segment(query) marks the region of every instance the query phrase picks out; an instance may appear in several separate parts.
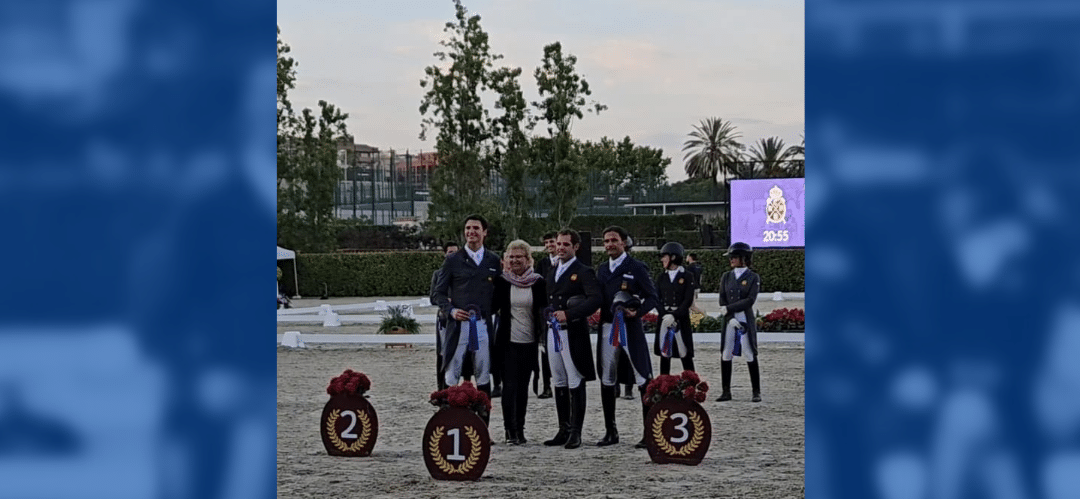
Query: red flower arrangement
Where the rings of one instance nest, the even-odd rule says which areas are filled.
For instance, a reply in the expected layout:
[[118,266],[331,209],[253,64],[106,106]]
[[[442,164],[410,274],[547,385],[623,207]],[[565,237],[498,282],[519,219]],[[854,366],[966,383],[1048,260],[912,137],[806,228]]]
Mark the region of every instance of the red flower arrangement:
[[466,382],[462,384],[450,387],[446,389],[433,392],[430,396],[430,404],[440,407],[460,407],[468,409],[482,417],[489,415],[492,407],[490,399],[488,395],[475,388],[471,382]]
[[775,310],[764,316],[757,319],[757,331],[780,331],[805,330],[805,314],[803,309],[794,308],[794,309],[781,308]]
[[[647,334],[652,334],[655,330],[658,319],[658,315],[651,312],[641,317],[644,332]],[[599,309],[597,311],[586,319],[591,331],[595,333],[599,327],[601,315]]]
[[646,388],[644,403],[650,405],[660,402],[663,398],[668,397],[682,398],[700,403],[707,399],[708,384],[700,379],[695,372],[687,370],[682,372],[680,376],[668,375],[661,375],[651,381]]
[[354,371],[350,369],[346,369],[342,374],[332,379],[327,389],[327,393],[332,396],[343,394],[355,394],[363,396],[371,387],[371,383],[368,377],[362,373]]

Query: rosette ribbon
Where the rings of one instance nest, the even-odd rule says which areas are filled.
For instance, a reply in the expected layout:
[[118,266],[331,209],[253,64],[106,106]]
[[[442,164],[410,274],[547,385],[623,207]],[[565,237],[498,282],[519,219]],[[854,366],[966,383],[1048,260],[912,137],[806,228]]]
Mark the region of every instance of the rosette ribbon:
[[467,347],[467,351],[471,352],[475,352],[479,350],[478,328],[478,321],[481,320],[481,313],[480,308],[476,305],[468,305],[465,310],[469,313],[469,335]]
[[733,356],[741,356],[741,340],[744,333],[744,329],[741,323],[736,320],[738,319],[731,319],[736,321],[735,336],[734,341],[734,345],[732,353]]
[[543,311],[552,331],[553,343],[553,348],[555,352],[561,352],[562,348],[561,341],[559,335],[559,323],[554,314],[555,309],[552,307],[548,307]]
[[671,326],[667,328],[662,346],[662,353],[664,357],[671,357],[672,353],[672,346],[674,342],[676,333],[676,326]]
[[613,316],[612,331],[610,339],[610,343],[613,347],[618,348],[623,345],[627,344],[626,328],[624,312],[625,313],[624,307],[620,306],[617,306],[614,311]]

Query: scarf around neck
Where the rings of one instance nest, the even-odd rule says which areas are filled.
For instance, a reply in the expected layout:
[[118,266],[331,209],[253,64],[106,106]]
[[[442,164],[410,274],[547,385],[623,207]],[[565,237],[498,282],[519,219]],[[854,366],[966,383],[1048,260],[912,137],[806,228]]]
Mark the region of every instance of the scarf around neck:
[[519,276],[508,270],[503,272],[503,277],[510,283],[519,288],[527,288],[533,285],[538,280],[542,277],[531,268],[527,268],[524,274]]

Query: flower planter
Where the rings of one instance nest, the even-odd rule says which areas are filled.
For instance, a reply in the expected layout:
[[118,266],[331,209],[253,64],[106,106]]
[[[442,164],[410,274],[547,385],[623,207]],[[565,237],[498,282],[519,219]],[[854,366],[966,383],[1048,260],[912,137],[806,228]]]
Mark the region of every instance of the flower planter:
[[646,435],[647,450],[652,461],[659,464],[672,463],[690,465],[696,465],[701,462],[708,450],[711,442],[711,422],[705,409],[695,401],[674,397],[667,397],[653,405],[647,416]]
[[324,446],[329,454],[333,456],[358,457],[369,456],[376,442],[378,434],[378,419],[373,407],[364,396],[357,394],[338,394],[331,397],[324,407],[320,421],[320,432]]
[[[405,334],[409,334],[408,330],[404,328],[400,327],[393,327],[386,332],[386,334],[401,335]],[[387,348],[411,348],[414,346],[412,344],[404,343],[386,343],[385,346]]]
[[442,408],[434,414],[425,427],[422,440],[422,450],[425,464],[432,478],[439,480],[452,480],[456,481],[477,480],[481,477],[490,457],[490,437],[486,425],[480,417],[467,408],[447,406]]

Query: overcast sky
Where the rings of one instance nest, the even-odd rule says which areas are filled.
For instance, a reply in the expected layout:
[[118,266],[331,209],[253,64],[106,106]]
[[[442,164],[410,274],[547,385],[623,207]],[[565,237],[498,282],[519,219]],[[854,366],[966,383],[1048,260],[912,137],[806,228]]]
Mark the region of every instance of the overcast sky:
[[[469,14],[479,14],[493,53],[505,55],[498,64],[523,68],[521,83],[528,102],[538,99],[533,71],[540,64],[544,45],[560,41],[564,52],[578,56],[577,71],[590,83],[594,99],[610,107],[599,115],[588,114],[574,125],[573,136],[583,140],[630,137],[636,144],[660,148],[673,160],[667,174],[671,181],[685,180],[682,145],[693,126],[712,116],[733,122],[747,144],[769,136],[779,136],[788,144],[798,143],[804,130],[804,0],[465,0]],[[407,0],[399,2],[376,2],[364,0],[278,0],[278,21],[283,41],[290,45],[297,63],[298,83],[290,96],[295,106],[316,108],[321,98],[349,112],[348,129],[358,142],[384,149],[431,151],[434,147],[433,133],[426,142],[418,139],[421,117],[418,110],[424,91],[419,85],[425,67],[439,62],[432,54],[440,49],[444,24],[454,19],[453,0]]]

